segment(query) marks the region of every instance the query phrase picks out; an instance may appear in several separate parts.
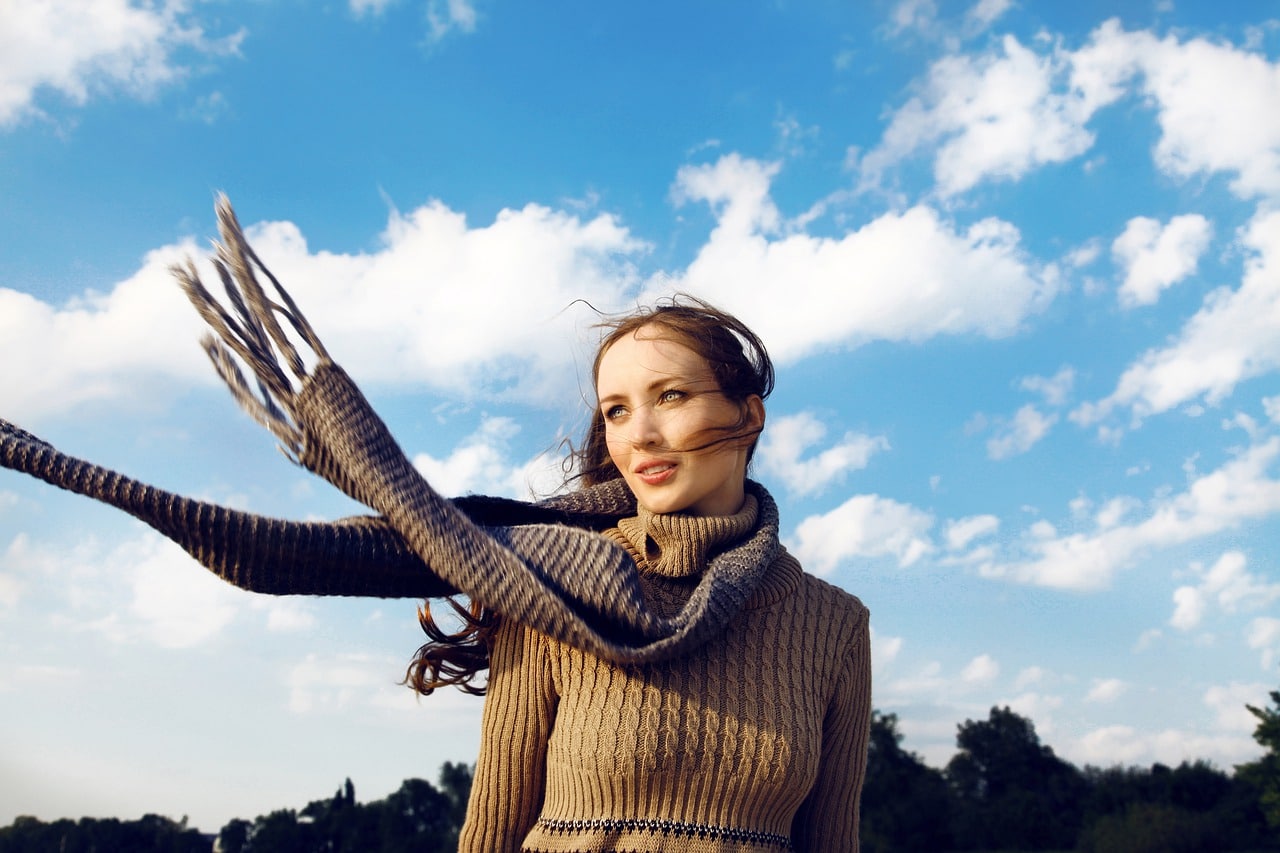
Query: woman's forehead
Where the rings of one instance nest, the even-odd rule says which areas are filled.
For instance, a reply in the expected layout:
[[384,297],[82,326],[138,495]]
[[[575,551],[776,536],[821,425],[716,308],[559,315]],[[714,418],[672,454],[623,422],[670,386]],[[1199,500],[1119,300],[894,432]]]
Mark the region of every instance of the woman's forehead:
[[710,374],[711,370],[706,360],[678,336],[648,327],[644,327],[614,341],[602,355],[596,384],[602,391],[605,386],[676,375],[686,379],[702,378]]

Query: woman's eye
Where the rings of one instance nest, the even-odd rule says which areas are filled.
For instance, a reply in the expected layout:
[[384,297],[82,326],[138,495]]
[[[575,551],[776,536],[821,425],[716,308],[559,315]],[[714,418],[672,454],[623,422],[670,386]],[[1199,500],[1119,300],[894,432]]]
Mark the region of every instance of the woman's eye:
[[625,409],[621,406],[614,406],[604,410],[603,416],[607,420],[615,420],[625,414]]
[[660,403],[668,403],[683,399],[686,395],[684,391],[676,389],[671,389],[661,393],[658,399]]

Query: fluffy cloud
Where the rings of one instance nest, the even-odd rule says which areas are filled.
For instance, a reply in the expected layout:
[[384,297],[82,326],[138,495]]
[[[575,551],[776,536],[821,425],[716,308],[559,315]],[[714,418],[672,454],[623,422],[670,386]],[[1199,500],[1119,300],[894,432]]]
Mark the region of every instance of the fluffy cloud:
[[1203,697],[1204,704],[1213,712],[1215,729],[1242,734],[1251,734],[1259,721],[1248,710],[1247,705],[1258,707],[1266,706],[1270,687],[1261,683],[1243,683],[1233,682],[1224,686],[1220,685],[1208,688]]
[[428,36],[431,41],[439,41],[453,32],[471,33],[475,31],[478,16],[474,4],[468,0],[428,0],[427,17],[429,28]]
[[505,494],[510,492],[512,468],[506,460],[509,442],[519,431],[519,427],[511,418],[493,417],[484,420],[479,430],[455,449],[447,459],[439,460],[425,453],[414,457],[414,465],[433,486],[446,496],[457,496],[470,493]]
[[909,566],[934,549],[927,535],[933,524],[932,516],[911,506],[875,495],[856,495],[826,514],[811,516],[803,520],[797,528],[793,550],[806,569],[819,574],[830,573],[841,561],[857,557],[875,558],[892,557],[902,566]]
[[[292,222],[261,222],[245,229],[255,249],[295,298],[332,353],[361,383],[427,385],[469,397],[497,397],[539,402],[577,398],[577,369],[593,342],[586,328],[598,318],[582,301],[606,311],[623,310],[641,284],[634,260],[649,248],[607,213],[588,219],[536,205],[500,212],[492,223],[472,228],[462,215],[434,201],[407,213],[393,212],[377,252],[344,254],[312,250]],[[1012,225],[988,218],[958,233],[925,206],[888,214],[836,240],[793,233],[773,240],[765,235],[783,227],[767,192],[774,167],[730,155],[711,167],[683,169],[678,183],[684,198],[710,202],[719,220],[709,240],[685,273],[651,278],[640,301],[649,302],[676,289],[695,292],[736,312],[759,332],[779,361],[877,339],[917,341],[944,334],[1008,335],[1051,299],[1057,284],[1053,268],[1036,269],[1024,256]],[[90,401],[138,399],[138,394],[171,395],[176,386],[213,380],[196,346],[200,324],[171,281],[167,266],[185,256],[200,256],[193,240],[151,251],[139,272],[106,294],[89,293],[64,305],[51,305],[22,292],[0,289],[0,360],[18,363],[37,350],[44,362],[38,377],[24,370],[0,374],[7,416],[25,422]],[[835,452],[850,464],[861,451],[848,447]]]
[[998,677],[1000,670],[999,664],[988,654],[982,654],[970,661],[961,672],[960,677],[963,682],[970,685],[981,685],[990,684]]
[[150,530],[110,546],[94,539],[56,546],[34,543],[25,536],[16,537],[3,554],[5,571],[0,576],[0,605],[4,605],[3,590],[12,589],[15,604],[21,598],[48,613],[59,630],[89,632],[110,643],[178,649],[202,646],[215,641],[230,627],[250,612],[260,612],[263,625],[271,632],[299,632],[313,627],[314,617],[304,602],[251,595],[239,590],[197,565],[176,545]]
[[1198,627],[1209,603],[1214,602],[1226,613],[1263,608],[1280,598],[1280,583],[1268,583],[1264,577],[1246,571],[1246,556],[1237,550],[1225,553],[1207,570],[1197,565],[1192,568],[1202,577],[1199,585],[1185,585],[1174,591],[1175,610],[1170,620],[1172,626],[1184,631]]
[[[538,206],[502,211],[490,225],[471,228],[460,215],[434,202],[404,215],[393,212],[379,252],[364,254],[311,253],[298,227],[288,222],[262,223],[245,229],[254,248],[290,292],[334,356],[360,381],[446,387],[464,396],[505,395],[536,401],[577,399],[575,345],[589,347],[585,328],[598,318],[587,309],[565,311],[580,297],[607,311],[623,307],[622,293],[637,283],[627,258],[645,249],[609,216],[585,220]],[[91,293],[62,306],[52,306],[26,294],[0,288],[0,361],[24,363],[32,351],[41,353],[41,371],[0,371],[0,397],[6,401],[6,416],[22,423],[93,400],[125,400],[135,406],[141,394],[171,394],[176,383],[210,382],[213,375],[196,343],[202,331],[197,316],[174,284],[167,268],[184,256],[200,256],[192,240],[150,252],[139,272],[104,295]],[[216,281],[206,267],[206,284]]]
[[1183,492],[1152,501],[1146,518],[1131,524],[1118,524],[1118,517],[1108,514],[1107,526],[1100,520],[1094,531],[1060,534],[1049,524],[1032,525],[1023,540],[1027,558],[1008,562],[990,561],[980,568],[985,576],[1066,589],[1097,589],[1107,586],[1115,572],[1130,564],[1141,553],[1207,536],[1249,521],[1280,512],[1280,482],[1268,473],[1280,452],[1280,438],[1274,438],[1246,449],[1214,471],[1194,479]]
[[1280,66],[1259,55],[1199,37],[1182,43],[1170,36],[1157,42],[1145,34],[1123,34],[1113,25],[1100,35],[1100,39],[1128,40],[1140,56],[1144,79],[1143,92],[1155,106],[1162,134],[1155,151],[1156,162],[1171,175],[1186,177],[1224,172],[1233,174],[1231,188],[1242,198],[1280,195],[1280,119],[1273,105],[1280,101]]
[[889,449],[885,437],[848,433],[837,443],[806,458],[806,454],[826,436],[826,426],[812,413],[802,412],[797,414],[770,418],[762,437],[755,463],[762,474],[779,479],[792,494],[805,495],[818,493],[828,486],[841,481],[849,472],[865,468],[873,454]]
[[30,423],[43,416],[94,401],[121,400],[132,406],[139,401],[139,389],[154,384],[156,379],[179,378],[184,381],[209,382],[213,375],[198,346],[201,324],[167,270],[171,264],[195,250],[190,242],[150,252],[137,273],[117,285],[110,294],[88,293],[59,307],[50,305],[30,295],[0,287],[0,361],[10,364],[28,363],[32,353],[39,353],[40,370],[0,370],[0,398],[5,400],[6,416],[19,423]]
[[1094,136],[1083,126],[1090,114],[1077,96],[1053,90],[1067,69],[1060,57],[1038,55],[1010,35],[1000,40],[1000,50],[981,56],[950,55],[934,63],[921,87],[922,91],[896,112],[879,146],[868,153],[859,164],[863,189],[878,185],[887,169],[925,147],[934,149],[934,174],[937,190],[943,197],[965,192],[983,180],[993,178],[1015,179],[1044,164],[1066,161],[1086,151],[1093,144]]
[[1104,399],[1078,407],[1070,416],[1083,426],[1098,422],[1119,408],[1129,407],[1135,421],[1199,399],[1213,405],[1226,398],[1239,382],[1280,368],[1280,265],[1280,211],[1260,213],[1241,233],[1239,242],[1246,255],[1241,285],[1235,291],[1223,287],[1209,294],[1200,310],[1188,321],[1170,345],[1147,352],[1123,372],[1114,391]]
[[1173,729],[1144,732],[1128,725],[1111,725],[1097,728],[1056,750],[1066,758],[1080,765],[1111,766],[1118,764],[1133,765],[1155,763],[1176,764],[1183,761],[1205,760],[1205,756],[1214,756],[1216,762],[1227,765],[1246,762],[1257,757],[1258,751],[1250,738],[1231,734],[1206,734],[1196,731]]
[[1041,394],[1046,404],[1055,407],[1062,406],[1068,398],[1075,382],[1075,370],[1069,366],[1065,366],[1051,377],[1037,376],[1028,376],[1020,380],[1019,385],[1021,389]]
[[1126,306],[1154,304],[1162,291],[1195,272],[1200,256],[1208,247],[1212,229],[1207,219],[1200,215],[1190,214],[1174,217],[1163,228],[1158,221],[1147,217],[1135,217],[1128,222],[1124,231],[1112,244],[1113,255],[1126,273],[1119,292],[1120,302]]
[[1246,630],[1246,642],[1250,648],[1261,653],[1260,665],[1264,669],[1271,670],[1280,655],[1280,619],[1269,617],[1258,617],[1250,622]]
[[1001,424],[996,435],[987,441],[987,452],[991,459],[998,460],[1024,453],[1046,436],[1058,419],[1056,414],[1044,415],[1033,404],[1026,404],[1018,410],[1011,421]]
[[686,272],[651,282],[650,296],[673,289],[693,292],[734,312],[761,335],[774,357],[784,363],[824,350],[853,347],[872,340],[921,341],[937,335],[976,334],[998,338],[1012,333],[1051,300],[1058,286],[1057,269],[1037,266],[1019,246],[1020,232],[1007,222],[988,217],[959,231],[926,205],[884,215],[836,239],[787,232],[768,190],[778,167],[728,154],[714,164],[680,169],[675,192],[677,202],[704,201],[715,211],[718,224]]
[[1073,52],[1045,39],[1042,54],[1007,35],[993,51],[979,56],[950,55],[933,64],[915,96],[897,110],[879,145],[866,154],[859,165],[863,189],[877,186],[891,166],[924,150],[932,156],[937,192],[945,197],[965,192],[984,180],[1019,178],[1038,166],[1068,161],[1090,150],[1096,137],[1085,126],[1097,111],[1134,92],[1142,94],[1154,109],[1161,134],[1153,154],[1158,167],[1178,178],[1217,173],[1232,174],[1232,190],[1243,198],[1280,194],[1280,120],[1272,106],[1280,99],[1280,69],[1260,54],[1199,38],[1181,42],[1174,35],[1161,39],[1146,31],[1128,32],[1114,18],[1098,27],[1084,46]]
[[955,551],[963,550],[974,540],[990,536],[998,530],[1000,522],[997,516],[986,514],[948,521],[945,529],[944,536],[948,549]]
[[1084,700],[1091,703],[1108,703],[1114,701],[1127,690],[1127,684],[1122,680],[1114,678],[1094,679],[1093,683]]
[[144,98],[187,73],[174,55],[184,48],[207,54],[235,53],[244,33],[215,40],[208,39],[199,23],[187,11],[188,3],[173,1],[135,5],[131,0],[45,0],[37,3],[7,3],[4,8],[4,26],[0,28],[0,128],[39,110],[34,105],[38,91],[49,89],[76,103],[84,103],[94,92],[120,90]]

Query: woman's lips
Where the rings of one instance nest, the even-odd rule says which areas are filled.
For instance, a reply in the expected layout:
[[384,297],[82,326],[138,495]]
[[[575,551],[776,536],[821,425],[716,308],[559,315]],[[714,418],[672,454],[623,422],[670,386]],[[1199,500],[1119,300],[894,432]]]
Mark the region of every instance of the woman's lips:
[[676,467],[674,463],[662,462],[660,463],[649,463],[636,468],[636,476],[643,482],[649,485],[657,485],[663,483],[675,473]]

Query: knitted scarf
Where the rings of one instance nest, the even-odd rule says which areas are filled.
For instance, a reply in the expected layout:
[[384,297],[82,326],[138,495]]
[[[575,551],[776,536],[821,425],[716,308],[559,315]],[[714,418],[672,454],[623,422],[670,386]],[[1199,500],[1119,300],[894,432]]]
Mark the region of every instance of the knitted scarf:
[[[180,496],[63,453],[28,432],[0,419],[0,465],[124,510],[176,542],[204,566],[239,587],[261,593],[431,598],[461,592],[550,636],[608,660],[642,662],[682,654],[718,634],[741,609],[780,550],[777,507],[761,485],[746,483],[759,502],[759,523],[750,537],[713,557],[689,601],[674,616],[664,617],[646,603],[634,562],[623,549],[598,532],[637,512],[634,497],[621,479],[536,503],[481,497],[444,499],[419,475],[349,376],[332,360],[296,305],[248,245],[227,199],[220,196],[217,207],[220,235],[213,261],[233,309],[229,311],[205,289],[191,261],[172,271],[213,332],[202,341],[207,354],[241,406],[275,435],[288,457],[378,513],[330,522],[299,522],[263,517]],[[316,364],[309,371],[278,320],[286,321],[310,350]],[[258,273],[268,278],[280,302],[271,299],[258,281]],[[253,373],[256,389],[243,377],[241,362]]]

